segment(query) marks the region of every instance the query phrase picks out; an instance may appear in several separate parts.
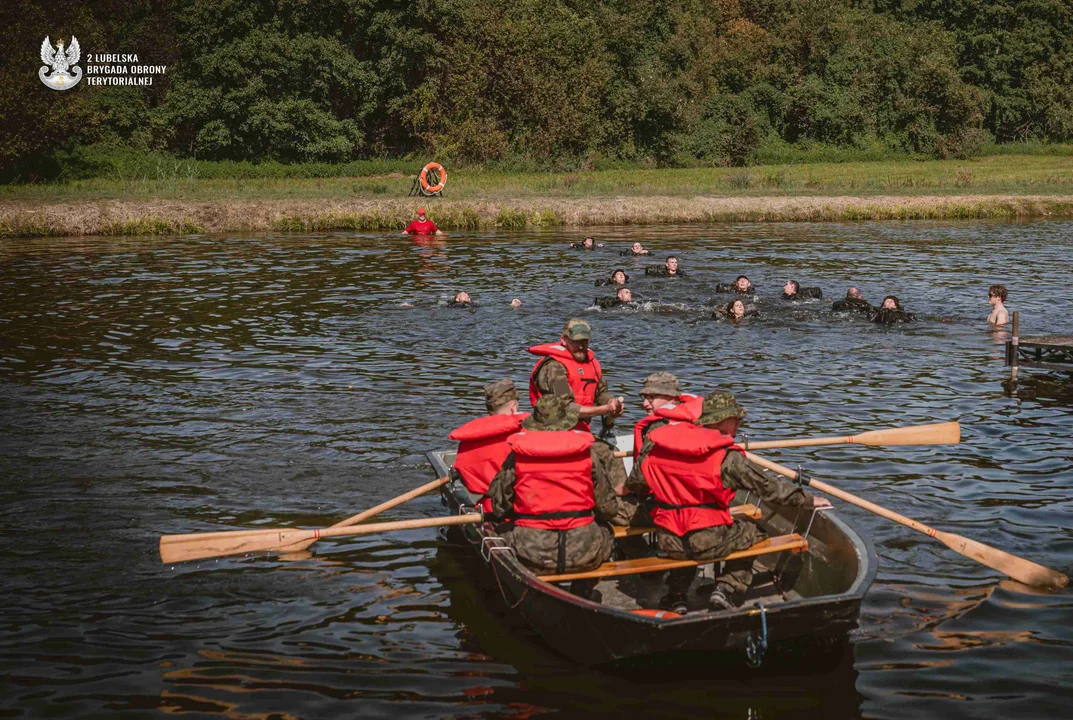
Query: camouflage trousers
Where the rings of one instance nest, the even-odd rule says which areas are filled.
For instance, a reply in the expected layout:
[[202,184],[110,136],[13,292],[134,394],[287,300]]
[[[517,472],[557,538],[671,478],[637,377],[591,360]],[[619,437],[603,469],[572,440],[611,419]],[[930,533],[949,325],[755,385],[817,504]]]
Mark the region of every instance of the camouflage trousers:
[[[754,523],[744,521],[698,530],[681,537],[662,529],[657,529],[657,541],[661,551],[671,558],[704,560],[724,556],[733,552],[746,549],[766,538],[766,533]],[[752,580],[753,557],[725,562],[723,573],[716,577],[716,588],[728,594],[746,592]],[[692,583],[696,572],[695,567],[669,571],[668,585],[672,593],[686,592]]]
[[504,535],[521,561],[531,569],[540,573],[581,572],[594,570],[610,558],[613,542],[611,532],[600,524],[593,522],[580,527],[564,531],[548,530],[516,526]]

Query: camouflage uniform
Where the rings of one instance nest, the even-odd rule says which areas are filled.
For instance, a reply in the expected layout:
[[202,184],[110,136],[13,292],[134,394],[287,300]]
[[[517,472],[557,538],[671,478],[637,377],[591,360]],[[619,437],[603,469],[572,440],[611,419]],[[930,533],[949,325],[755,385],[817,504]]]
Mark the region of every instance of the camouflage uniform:
[[645,276],[668,277],[686,277],[687,273],[679,267],[675,274],[671,276],[669,269],[664,265],[662,266],[651,266],[645,268]]
[[[681,537],[657,527],[657,542],[662,552],[674,559],[711,559],[750,547],[766,537],[766,533],[753,522],[741,521],[726,525],[700,529]],[[757,494],[764,502],[775,505],[812,508],[812,498],[800,487],[780,478],[766,474],[739,453],[731,451],[726,454],[721,466],[721,479],[725,488],[750,491]],[[728,391],[716,391],[705,397],[701,417],[696,421],[697,425],[711,425],[729,417],[745,417],[745,411]],[[724,573],[717,578],[716,589],[728,594],[745,592],[751,582],[753,559],[748,558],[725,563]],[[642,468],[652,446],[651,440],[646,440],[626,484],[627,491],[642,496],[650,492]],[[668,582],[671,592],[686,592],[695,574],[694,567],[670,572]]]
[[868,318],[873,322],[879,324],[890,325],[901,322],[908,322],[915,319],[914,315],[905,311],[900,308],[895,309],[883,308],[875,308]]
[[715,287],[715,293],[735,293],[741,295],[755,295],[755,288],[751,285],[747,290],[743,291],[740,290],[735,283],[718,283]]
[[611,297],[609,298],[595,298],[593,302],[594,305],[603,309],[608,309],[620,306],[626,304],[633,304],[622,300],[617,297]]
[[784,300],[792,301],[810,299],[822,299],[823,296],[821,287],[799,287],[798,292],[792,295],[789,295],[784,292],[782,296]]
[[[607,472],[597,449],[607,445],[595,442],[591,450],[592,473],[595,501],[594,513],[597,521],[570,530],[560,531],[517,526],[506,532],[504,536],[524,563],[536,571],[544,573],[586,571],[594,569],[610,558],[613,541],[611,533],[606,524],[617,512],[616,498]],[[565,430],[573,428],[578,420],[576,406],[564,398],[548,395],[541,398],[534,409],[533,415],[523,422],[523,428],[531,432]],[[500,517],[510,517],[514,507],[515,461],[514,454],[510,453],[489,488],[488,495],[492,500],[494,514]]]
[[854,298],[848,297],[835,301],[833,304],[831,310],[836,313],[854,312],[855,313],[870,314],[876,310],[872,305],[862,298]]
[[[542,362],[533,379],[536,386],[542,396],[553,395],[575,401],[574,393],[569,384],[567,371],[565,366],[551,358]],[[624,465],[620,459],[613,457],[613,451],[605,442],[599,441],[593,447],[600,455],[601,464],[611,478],[612,486],[616,487],[626,481],[626,475]],[[571,319],[564,329],[564,334],[575,331],[580,332],[578,338],[591,339],[591,329],[586,321]],[[612,398],[605,377],[601,374],[595,393],[595,404],[605,406]],[[602,416],[601,422],[605,433],[614,427],[614,418]]]

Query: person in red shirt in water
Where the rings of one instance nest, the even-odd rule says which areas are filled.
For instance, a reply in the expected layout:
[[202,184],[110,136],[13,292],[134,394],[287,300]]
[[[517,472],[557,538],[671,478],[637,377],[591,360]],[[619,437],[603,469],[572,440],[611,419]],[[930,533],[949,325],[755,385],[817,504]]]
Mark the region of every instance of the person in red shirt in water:
[[426,210],[420,207],[417,212],[418,219],[409,224],[402,234],[425,235],[434,235],[439,236],[443,234],[432,221],[428,220],[426,216]]

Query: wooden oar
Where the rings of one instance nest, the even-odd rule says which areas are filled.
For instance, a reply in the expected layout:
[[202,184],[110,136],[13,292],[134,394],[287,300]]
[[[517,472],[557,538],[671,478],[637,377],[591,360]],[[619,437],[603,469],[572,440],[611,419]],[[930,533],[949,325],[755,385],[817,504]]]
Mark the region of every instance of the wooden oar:
[[[1066,575],[977,541],[952,533],[941,531],[812,478],[804,478],[805,483],[811,487],[939,540],[952,550],[1005,574],[1013,579],[1028,585],[1058,589],[1066,587],[1069,580]],[[789,478],[797,478],[797,472],[747,451],[746,456],[754,463]]]
[[[871,446],[953,444],[960,443],[960,426],[958,422],[943,423],[895,428],[862,432],[856,435],[750,442],[746,440],[742,444],[747,450],[768,449],[845,444],[859,444]],[[631,453],[626,451],[615,451],[614,457],[628,457]]]
[[[354,525],[419,496],[436,489],[450,482],[449,476],[444,476],[369,509],[348,518],[331,526],[332,528],[347,527]],[[286,553],[303,551],[317,541],[314,539],[270,549]]]
[[456,516],[365,524],[354,527],[336,527],[320,529],[279,528],[273,529],[216,532],[161,536],[160,553],[162,562],[166,564],[199,559],[274,550],[307,541],[314,541],[325,538],[369,534],[378,532],[479,523],[484,518],[479,512]]

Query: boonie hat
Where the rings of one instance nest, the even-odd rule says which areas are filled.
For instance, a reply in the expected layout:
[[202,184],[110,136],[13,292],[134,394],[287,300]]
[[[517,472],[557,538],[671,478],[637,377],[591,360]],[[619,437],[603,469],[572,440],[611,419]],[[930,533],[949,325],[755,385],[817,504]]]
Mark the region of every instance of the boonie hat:
[[640,393],[641,396],[652,395],[658,395],[676,397],[680,395],[679,382],[677,377],[672,373],[664,371],[658,371],[651,374],[645,379],[643,387]]
[[729,417],[745,418],[746,412],[739,404],[730,392],[723,390],[717,390],[705,396],[702,406],[701,413],[695,424],[700,425],[716,424]]
[[544,431],[551,432],[571,429],[578,423],[579,417],[576,403],[567,397],[548,394],[541,397],[533,409],[533,414],[522,422],[522,427],[527,430]]

